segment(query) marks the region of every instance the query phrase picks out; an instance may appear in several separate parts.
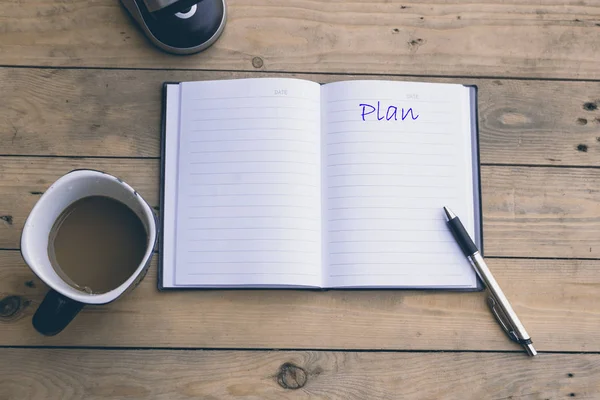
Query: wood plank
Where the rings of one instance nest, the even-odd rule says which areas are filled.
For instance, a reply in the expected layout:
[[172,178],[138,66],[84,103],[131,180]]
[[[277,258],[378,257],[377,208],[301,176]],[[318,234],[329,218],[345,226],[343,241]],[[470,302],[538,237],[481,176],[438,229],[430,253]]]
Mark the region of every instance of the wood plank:
[[[482,170],[482,189],[484,224],[484,245],[486,255],[492,256],[600,258],[600,247],[597,242],[600,232],[600,169],[571,168],[484,166]],[[0,248],[18,248],[21,232],[25,219],[42,192],[53,182],[66,172],[77,168],[88,168],[99,169],[119,176],[137,189],[153,206],[157,206],[159,181],[158,172],[159,161],[140,159],[86,159],[19,157],[0,157],[0,216],[10,216],[10,222],[0,220]]]
[[[32,327],[31,318],[48,289],[26,266],[17,251],[0,251],[0,303],[2,312],[0,346],[31,345],[226,348],[325,349],[480,350],[521,350],[507,338],[487,308],[485,292],[465,293],[437,291],[328,291],[324,292],[287,290],[260,291],[228,290],[183,291],[158,292],[156,288],[156,262],[151,267],[147,276],[136,289],[120,300],[108,305],[85,308],[61,334],[49,338],[38,334]],[[600,315],[600,278],[597,261],[555,260],[489,259],[490,267],[540,351],[600,351],[600,332],[597,328]]]
[[373,0],[367,2],[290,0],[228,0],[229,16],[225,32],[217,43],[204,53],[188,57],[180,57],[164,54],[152,47],[115,0],[75,1],[33,0],[25,2],[12,0],[4,2],[0,14],[2,25],[0,32],[0,65],[30,65],[167,68],[365,73],[575,78],[596,79],[600,76],[598,68],[598,24],[600,20],[600,8],[592,2],[571,1],[506,1],[482,0],[475,3],[458,0],[442,2],[409,0],[400,2]]
[[[221,79],[283,75],[250,73],[161,71],[115,71],[0,68],[0,122],[1,154],[116,156],[158,157],[160,146],[161,83],[167,81]],[[548,165],[600,165],[600,82],[566,82],[476,79],[427,79],[438,82],[453,82],[478,85],[479,92],[481,159],[483,163],[505,163]],[[290,75],[295,77],[324,82],[351,79],[425,80],[415,77],[320,75]],[[588,111],[583,106],[598,109]]]
[[484,224],[484,244],[487,255],[502,256],[506,255],[532,257],[566,257],[599,258],[600,251],[597,240],[600,236],[600,173],[599,169],[502,167],[483,167],[482,172],[482,189]]
[[0,398],[27,400],[58,398],[114,399],[121,398],[186,399],[190,398],[217,399],[362,399],[521,399],[598,398],[600,394],[600,355],[580,354],[574,355],[544,354],[532,360],[513,354],[374,353],[314,352],[152,351],[36,350],[32,349],[0,349],[0,356],[4,361],[0,366]]

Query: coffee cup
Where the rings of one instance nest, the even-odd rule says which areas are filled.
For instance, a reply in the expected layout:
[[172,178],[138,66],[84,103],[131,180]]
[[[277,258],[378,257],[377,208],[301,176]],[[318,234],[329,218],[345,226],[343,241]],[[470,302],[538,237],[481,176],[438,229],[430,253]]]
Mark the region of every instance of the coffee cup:
[[147,272],[156,242],[158,225],[155,212],[137,191],[117,177],[97,170],[83,169],[69,172],[51,185],[34,206],[25,223],[21,237],[21,252],[24,260],[29,267],[50,289],[33,316],[32,322],[35,329],[43,335],[52,336],[62,331],[85,305],[107,305],[137,286]]

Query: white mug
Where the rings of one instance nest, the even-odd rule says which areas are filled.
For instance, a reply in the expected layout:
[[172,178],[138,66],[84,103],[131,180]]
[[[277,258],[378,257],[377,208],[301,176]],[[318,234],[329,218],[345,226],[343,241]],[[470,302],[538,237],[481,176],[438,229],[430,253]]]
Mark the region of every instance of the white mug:
[[[158,236],[157,231],[158,227],[156,214],[146,201],[130,186],[118,178],[100,171],[85,169],[72,171],[63,176],[50,186],[34,206],[25,223],[21,238],[21,251],[23,258],[34,273],[52,289],[47,294],[34,315],[32,322],[36,330],[45,335],[55,335],[64,329],[85,305],[98,305],[112,302],[137,285],[146,274]],[[105,293],[91,294],[77,289],[65,282],[56,272],[51,264],[48,249],[49,236],[55,222],[66,208],[77,200],[94,195],[106,196],[118,201],[129,207],[138,217],[146,230],[147,244],[144,256],[133,274],[119,286]]]

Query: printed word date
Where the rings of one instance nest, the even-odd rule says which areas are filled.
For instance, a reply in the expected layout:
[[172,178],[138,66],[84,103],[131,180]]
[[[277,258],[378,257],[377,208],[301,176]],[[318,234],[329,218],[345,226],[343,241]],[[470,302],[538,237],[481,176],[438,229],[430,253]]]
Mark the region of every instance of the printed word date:
[[420,115],[415,113],[412,108],[404,109],[406,108],[399,108],[393,105],[387,106],[381,106],[380,101],[378,101],[376,105],[362,103],[358,105],[362,108],[361,117],[363,121],[369,120],[373,120],[376,118],[380,121],[385,119],[387,121],[397,121],[400,119],[402,122],[410,116],[411,120],[417,120]]

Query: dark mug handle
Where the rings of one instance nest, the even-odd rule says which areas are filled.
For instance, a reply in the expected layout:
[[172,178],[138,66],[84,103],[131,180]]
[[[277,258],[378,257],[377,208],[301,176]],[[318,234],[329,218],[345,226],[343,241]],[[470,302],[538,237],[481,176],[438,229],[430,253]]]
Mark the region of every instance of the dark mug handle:
[[84,303],[73,300],[59,293],[54,290],[50,290],[45,297],[33,316],[32,323],[35,329],[42,334],[48,336],[52,336],[57,334],[63,330],[74,318],[84,306]]

